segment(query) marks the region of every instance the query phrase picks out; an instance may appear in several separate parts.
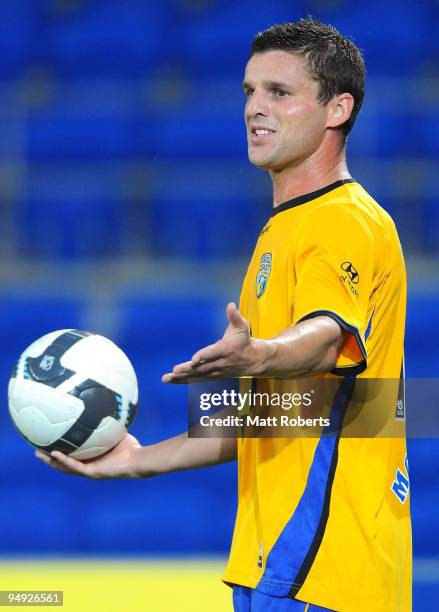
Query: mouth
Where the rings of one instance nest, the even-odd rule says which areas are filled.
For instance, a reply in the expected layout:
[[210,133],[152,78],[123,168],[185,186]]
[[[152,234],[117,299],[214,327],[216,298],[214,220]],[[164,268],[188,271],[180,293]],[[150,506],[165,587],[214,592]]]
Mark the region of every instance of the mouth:
[[249,132],[250,140],[253,143],[263,143],[267,141],[275,132],[275,131],[268,128],[256,127],[252,127]]

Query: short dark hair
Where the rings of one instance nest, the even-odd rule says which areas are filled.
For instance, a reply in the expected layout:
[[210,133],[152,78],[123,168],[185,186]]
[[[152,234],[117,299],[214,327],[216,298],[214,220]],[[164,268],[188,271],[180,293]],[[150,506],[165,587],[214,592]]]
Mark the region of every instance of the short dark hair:
[[308,69],[311,75],[320,84],[319,101],[324,105],[336,95],[343,93],[349,93],[353,96],[354,104],[350,118],[338,128],[347,136],[351,129],[362,104],[364,96],[365,66],[361,52],[351,40],[343,36],[333,27],[310,17],[291,23],[277,24],[256,35],[252,43],[250,58],[255,54],[271,50],[282,50],[306,57]]

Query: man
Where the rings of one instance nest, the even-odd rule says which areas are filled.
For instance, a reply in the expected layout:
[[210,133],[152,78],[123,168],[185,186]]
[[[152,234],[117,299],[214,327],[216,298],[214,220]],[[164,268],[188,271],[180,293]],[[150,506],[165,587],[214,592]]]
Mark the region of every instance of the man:
[[[243,84],[247,99],[245,114],[250,162],[270,173],[273,184],[273,213],[262,231],[244,281],[239,312],[233,303],[226,308],[229,324],[223,338],[163,376],[164,383],[187,383],[191,378],[210,379],[246,376],[284,378],[321,374],[342,381],[332,407],[344,418],[348,413],[355,378],[399,379],[402,366],[405,307],[405,271],[399,240],[392,220],[349,175],[345,157],[345,141],[363,101],[365,72],[362,57],[355,45],[329,26],[308,18],[291,24],[276,25],[255,37]],[[60,470],[96,478],[140,477],[239,459],[239,504],[231,553],[224,580],[234,586],[234,610],[258,612],[326,609],[347,612],[387,612],[411,610],[411,541],[405,440],[401,438],[350,438],[346,437],[296,438],[191,439],[186,434],[143,448],[130,434],[109,454],[85,464],[55,452],[50,458],[36,452],[43,461]],[[385,413],[394,411],[393,403],[382,408]]]

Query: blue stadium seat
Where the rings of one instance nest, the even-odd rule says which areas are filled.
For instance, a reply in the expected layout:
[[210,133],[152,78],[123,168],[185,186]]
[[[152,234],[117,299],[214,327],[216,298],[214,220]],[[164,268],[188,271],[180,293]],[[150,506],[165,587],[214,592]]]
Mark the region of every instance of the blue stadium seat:
[[70,259],[83,258],[110,257],[120,254],[123,240],[121,230],[123,214],[122,210],[123,202],[109,200],[83,199],[66,199],[58,201],[52,200],[30,199],[22,203],[20,210],[20,250],[23,255],[30,257]]
[[145,109],[144,105],[140,103],[144,96],[144,89],[152,79],[145,80],[127,78],[121,81],[117,79],[107,78],[94,78],[87,75],[62,79],[55,79],[50,71],[41,71],[38,83],[43,90],[43,94],[38,102],[32,106],[30,117],[47,121],[65,119],[80,119],[131,118]]
[[35,38],[41,23],[41,8],[38,2],[31,0],[14,0],[14,2],[0,2],[0,79],[7,79],[22,77],[28,64],[32,59],[32,43]]
[[423,3],[402,3],[397,0],[390,0],[379,4],[379,19],[381,26],[377,28],[377,12],[371,5],[362,3],[349,4],[349,9],[345,2],[340,2],[336,10],[331,2],[325,9],[325,3],[321,3],[314,16],[332,24],[344,34],[352,37],[354,41],[362,50],[366,61],[366,65],[369,73],[399,76],[403,76],[415,69],[419,56],[424,53],[425,45],[425,40],[429,35],[429,22]]
[[381,157],[400,157],[414,155],[417,153],[414,142],[411,137],[411,132],[410,127],[415,119],[412,115],[398,111],[394,111],[390,110],[378,112],[374,124],[376,135],[376,147],[370,152]]
[[[51,202],[56,201],[60,207],[60,202],[67,200],[82,200],[92,201],[108,199],[121,200],[126,200],[127,194],[127,174],[121,166],[110,165],[111,171],[109,171],[107,163],[86,164],[64,164],[30,165],[27,177],[27,193],[32,195],[32,199],[36,200],[45,201],[47,206],[52,206]],[[22,220],[26,224],[26,217]]]
[[[236,466],[232,464],[203,470],[169,475],[150,481],[146,487],[139,487],[139,483],[113,483],[111,498],[106,492],[104,487],[99,487],[100,491],[87,498],[90,510],[82,523],[84,533],[91,544],[91,548],[108,553],[133,552],[145,554],[176,554],[225,553],[230,542],[236,509]],[[129,499],[129,503],[118,503],[117,499]]]
[[348,155],[353,165],[356,157],[362,158],[365,154],[370,155],[375,155],[379,140],[384,137],[382,133],[379,133],[378,129],[376,113],[369,107],[366,99],[366,104],[362,108],[356,119],[352,130],[348,137],[347,145]]
[[3,349],[1,363],[8,365],[8,375],[19,355],[30,343],[42,335],[58,329],[71,328],[81,328],[82,322],[82,313],[83,305],[79,299],[55,296],[36,296],[22,295],[25,289],[21,288],[21,292],[14,296],[10,290],[9,295],[2,295],[0,302],[0,313],[2,344]]
[[[0,522],[3,527],[7,525],[6,529],[1,530],[2,535],[0,547],[2,554],[13,553],[30,554],[63,552],[67,550],[77,551],[78,545],[78,529],[72,526],[76,525],[80,515],[71,502],[71,492],[65,487],[54,485],[52,475],[52,486],[44,486],[38,481],[38,477],[48,467],[41,464],[40,472],[33,482],[29,481],[11,482],[3,483],[2,490],[8,492],[9,503],[0,505]],[[32,462],[37,463],[36,459],[32,457]],[[66,476],[59,474],[57,478]]]
[[[411,502],[414,555],[421,557],[434,557],[437,553],[437,549],[435,545],[439,537],[439,527],[432,511],[432,508],[436,508],[439,501],[439,497],[433,483],[435,482],[435,476],[427,480],[421,476],[425,463],[419,463],[420,468],[414,471],[410,474],[411,486]],[[437,457],[437,448],[438,444],[437,440],[430,440],[423,439],[415,441],[426,446],[432,453],[432,457]],[[412,463],[416,464],[417,459],[412,456]]]
[[161,360],[160,368],[164,363],[171,365],[167,360],[171,354],[176,359],[183,360],[191,356],[193,351],[217,339],[219,335],[223,333],[225,324],[224,305],[206,297],[186,297],[177,295],[171,296],[163,296],[153,295],[149,297],[139,296],[126,297],[119,304],[121,320],[118,342],[129,355],[138,356],[150,361],[152,368],[159,355]]
[[422,203],[421,196],[411,195],[407,196],[401,195],[393,197],[387,194],[381,197],[381,192],[387,189],[377,185],[376,192],[379,198],[379,202],[390,215],[395,223],[405,255],[409,256],[413,253],[417,252],[424,247],[424,239],[421,214],[422,210]]
[[438,373],[439,355],[439,328],[437,324],[437,314],[439,311],[439,297],[432,292],[430,295],[410,295],[408,300],[406,330],[405,344],[406,358],[406,371],[408,376],[423,378],[433,377],[437,377]]
[[[225,553],[230,542],[236,507],[236,465],[227,465],[196,472],[172,475],[148,482],[148,487],[133,481],[98,482],[71,478],[51,470],[34,458],[31,451],[22,455],[23,473],[22,477],[19,463],[8,473],[3,469],[0,483],[10,502],[0,507],[0,521],[3,526],[0,548],[2,554],[75,553],[174,553]],[[20,473],[20,483],[15,479]]]
[[238,256],[249,257],[259,233],[270,214],[270,203],[263,207],[260,200],[254,201],[247,199],[238,201],[234,198],[220,198],[208,197],[204,200],[196,199],[188,200],[183,198],[167,199],[155,198],[151,203],[151,222],[155,230],[151,238],[151,250],[153,254],[187,258],[230,258]]
[[[81,115],[54,115],[49,107],[46,111],[32,114],[29,119],[27,133],[27,157],[33,161],[81,161],[88,160],[97,161],[128,158],[132,157],[138,136],[138,125],[135,120],[127,115],[109,115],[105,116]],[[154,125],[147,123],[145,131],[148,135],[144,142],[145,152],[155,152],[155,130]]]
[[422,156],[437,158],[439,157],[439,115],[436,110],[425,108],[426,113],[413,119],[412,136],[414,145],[412,151],[416,154]]
[[46,56],[60,76],[90,75],[129,76],[137,76],[145,74],[150,68],[165,57],[167,51],[163,47],[163,42],[169,34],[167,19],[169,12],[165,3],[131,2],[128,6],[115,0],[110,0],[104,3],[86,3],[79,7],[77,11],[66,12],[53,16],[44,40]]
[[434,199],[430,198],[425,198],[422,219],[424,238],[424,247],[427,252],[433,254],[439,254],[439,202],[437,198]]
[[137,124],[137,149],[147,153],[153,153],[155,158],[166,160],[180,159],[184,160],[196,158],[204,159],[213,158],[242,158],[246,156],[247,152],[245,129],[241,111],[241,106],[237,106],[234,114],[222,113],[217,115],[199,107],[195,113],[191,103],[191,110],[187,112],[187,106],[182,108],[175,112],[161,113],[157,115],[153,126],[149,120],[139,120]]
[[198,15],[188,12],[186,20],[182,28],[181,58],[185,63],[190,74],[201,76],[212,76],[213,71],[216,75],[233,75],[242,79],[249,52],[251,42],[255,33],[266,28],[274,23],[286,21],[292,21],[307,13],[307,7],[306,2],[295,2],[293,6],[288,2],[270,2],[258,4],[257,11],[252,0],[245,0],[234,3],[225,1],[217,2],[203,13]]

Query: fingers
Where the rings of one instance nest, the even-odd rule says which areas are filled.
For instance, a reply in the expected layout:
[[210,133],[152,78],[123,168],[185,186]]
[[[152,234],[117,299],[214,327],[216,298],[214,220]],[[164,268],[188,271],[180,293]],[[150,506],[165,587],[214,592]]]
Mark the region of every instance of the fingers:
[[182,363],[175,366],[173,370],[173,373],[178,374],[189,374],[193,369],[193,365],[192,361],[188,361]]
[[162,377],[162,382],[167,383],[176,382],[176,378],[187,379],[194,375],[193,373],[193,369],[191,361],[190,361],[179,364],[174,367],[172,372],[164,374]]
[[185,372],[178,373],[170,372],[172,373],[167,373],[162,376],[162,382],[166,383],[177,384],[186,384],[192,382],[196,382],[200,380],[199,375],[194,372],[189,373]]
[[49,456],[41,451],[37,450],[35,454],[36,457],[51,467],[64,473],[93,477],[89,466],[66,455],[58,451],[53,451]]
[[174,366],[173,371],[162,376],[162,382],[166,383],[185,382],[199,376],[203,376],[213,370],[209,364],[217,368],[219,359],[224,358],[224,351],[221,340],[219,342],[204,348],[197,352],[190,360]]
[[237,308],[236,304],[233,302],[231,302],[227,304],[226,309],[226,314],[227,318],[231,323],[233,318],[234,320],[235,313],[238,311]]
[[240,313],[235,303],[232,302],[227,305],[226,310],[226,315],[231,325],[235,328],[239,330],[247,331],[248,327],[247,321],[245,319]]
[[162,377],[162,381],[166,383],[179,384],[183,384],[197,382],[204,380],[217,379],[223,379],[234,375],[230,368],[231,368],[225,359],[220,358],[210,362],[202,362],[197,366],[193,366],[185,368],[175,367],[172,373],[167,373]]
[[42,451],[37,450],[36,452],[35,450],[35,456],[44,463],[49,466],[53,468],[63,472],[67,472],[67,471],[62,464],[58,462],[55,458],[42,452]]
[[52,458],[72,473],[86,476],[90,476],[90,466],[58,451],[53,451],[51,454]]
[[225,356],[225,349],[224,344],[221,340],[202,349],[193,355],[191,362],[189,362],[193,368],[198,368],[202,366],[206,363],[212,362],[222,358]]
[[185,384],[201,382],[208,380],[214,380],[223,379],[229,377],[222,371],[217,369],[213,369],[210,374],[203,374],[193,375],[189,377],[184,375],[176,375],[172,373],[167,374],[162,377],[162,381],[167,383],[174,384]]

